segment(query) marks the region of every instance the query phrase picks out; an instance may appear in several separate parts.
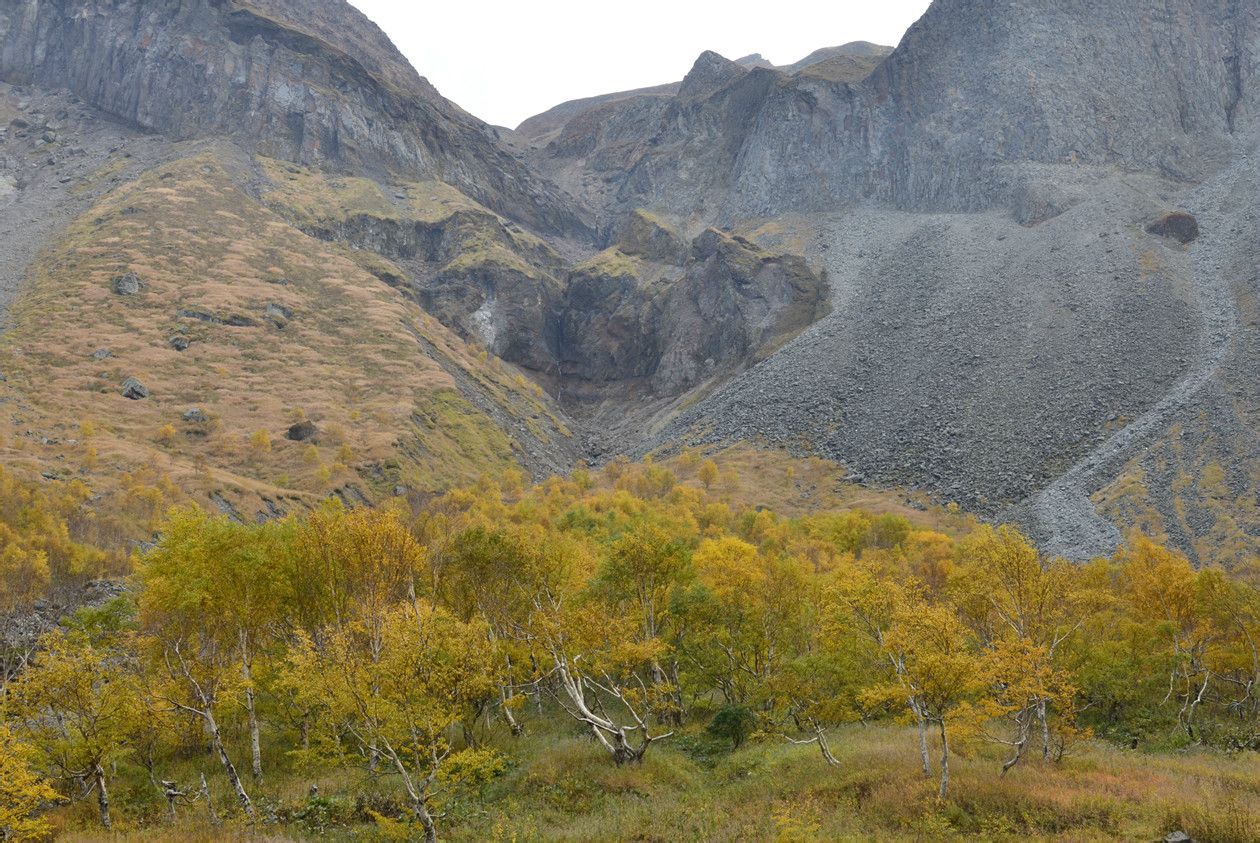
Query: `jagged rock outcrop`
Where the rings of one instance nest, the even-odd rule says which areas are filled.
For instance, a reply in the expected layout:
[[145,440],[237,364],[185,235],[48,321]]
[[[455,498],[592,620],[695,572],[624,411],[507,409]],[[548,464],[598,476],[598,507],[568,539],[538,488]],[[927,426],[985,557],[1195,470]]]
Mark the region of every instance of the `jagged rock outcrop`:
[[[650,377],[661,359],[659,328],[663,317],[668,289],[681,278],[681,267],[651,267],[645,262],[613,248],[575,268],[566,285],[563,307],[558,319],[556,344],[563,374],[568,379],[605,385]],[[653,268],[656,278],[647,277]]]
[[682,266],[688,256],[688,247],[679,234],[665,222],[639,208],[626,218],[617,241],[617,247],[621,252],[653,262],[674,266]]
[[[759,54],[754,54],[735,60],[735,64],[748,69],[756,67],[776,69],[788,75],[806,72],[836,81],[857,81],[866,76],[891,52],[891,48],[864,42],[853,42],[839,46],[820,48],[799,61],[778,68]],[[682,82],[669,83],[568,101],[527,119],[516,127],[515,134],[541,147],[555,139],[569,121],[607,104],[639,97],[668,98],[678,94]]]
[[441,97],[406,61],[374,24],[343,0],[0,0],[0,79],[68,89],[88,103],[131,124],[181,139],[223,134],[268,155],[330,168],[436,177],[449,181],[486,205],[546,232],[581,235],[586,228],[579,208],[497,145],[493,130]]
[[485,253],[472,252],[456,256],[430,277],[415,281],[415,290],[422,307],[449,325],[455,325],[462,334],[473,338],[498,357],[540,372],[552,371],[555,362],[550,343],[550,320],[560,297],[561,283],[543,270],[522,261],[512,252],[502,250]]
[[735,372],[819,318],[826,310],[826,280],[798,256],[771,253],[742,238],[711,228],[696,237],[686,253],[678,251],[682,241],[666,224],[640,211],[632,216],[621,243],[575,269],[566,288],[556,345],[562,373],[570,378],[602,384],[645,379],[651,396],[676,396],[719,374]]
[[696,100],[705,98],[739,79],[748,72],[748,67],[727,59],[712,51],[705,51],[697,59],[688,73],[681,82],[677,96],[684,100]]

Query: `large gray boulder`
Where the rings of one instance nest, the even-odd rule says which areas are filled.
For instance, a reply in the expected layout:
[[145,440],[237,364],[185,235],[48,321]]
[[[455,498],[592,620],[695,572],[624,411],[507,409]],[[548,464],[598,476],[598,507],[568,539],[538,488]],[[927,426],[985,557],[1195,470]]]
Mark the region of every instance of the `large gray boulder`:
[[286,432],[286,438],[292,441],[299,442],[303,442],[315,439],[319,432],[317,427],[311,420],[302,420],[291,425]]
[[133,377],[129,377],[124,382],[120,393],[125,397],[132,400],[140,400],[149,397],[150,391],[140,381]]

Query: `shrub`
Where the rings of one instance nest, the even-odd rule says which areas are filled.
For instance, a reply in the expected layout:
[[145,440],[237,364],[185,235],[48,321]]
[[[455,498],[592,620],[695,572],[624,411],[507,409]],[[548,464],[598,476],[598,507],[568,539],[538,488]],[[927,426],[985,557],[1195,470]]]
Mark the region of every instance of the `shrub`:
[[717,481],[719,475],[719,471],[716,463],[712,460],[705,460],[700,466],[698,473],[698,478],[704,486],[706,490],[710,489],[713,483]]
[[1211,805],[1188,805],[1167,813],[1163,824],[1166,831],[1185,831],[1193,840],[1216,841],[1220,843],[1249,843],[1256,840],[1256,830],[1260,828],[1260,816],[1236,800],[1228,798]]
[[717,712],[707,727],[707,731],[714,736],[731,740],[733,750],[739,748],[755,728],[756,718],[754,714],[748,707],[740,705],[726,705]]
[[164,445],[169,445],[174,442],[177,432],[173,424],[167,423],[160,428],[156,434],[156,438],[158,442]]

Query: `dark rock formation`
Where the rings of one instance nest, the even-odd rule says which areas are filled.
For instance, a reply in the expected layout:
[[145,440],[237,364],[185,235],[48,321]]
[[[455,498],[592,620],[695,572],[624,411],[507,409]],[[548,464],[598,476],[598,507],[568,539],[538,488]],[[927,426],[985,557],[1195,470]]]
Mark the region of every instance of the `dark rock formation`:
[[309,232],[323,239],[337,240],[387,256],[409,271],[407,277],[395,277],[392,272],[378,270],[378,277],[390,285],[407,289],[421,306],[446,325],[476,341],[497,356],[542,372],[555,367],[549,344],[549,325],[568,263],[546,243],[485,209],[462,209],[436,220],[357,214],[333,226],[308,228]]
[[678,233],[661,220],[638,208],[627,217],[618,240],[618,247],[623,253],[659,263],[675,266],[682,266],[688,257],[688,248]]
[[556,346],[564,375],[601,384],[645,378],[653,396],[675,396],[720,373],[730,373],[752,362],[771,345],[785,340],[820,317],[826,310],[826,281],[799,257],[768,252],[745,240],[711,228],[695,239],[687,256],[679,255],[679,236],[658,220],[640,212],[621,243],[573,271],[566,289]]
[[287,439],[297,442],[303,442],[314,439],[319,433],[317,426],[311,420],[302,420],[290,426],[285,435]]
[[655,283],[643,281],[649,268],[615,249],[575,268],[568,280],[555,343],[563,375],[567,378],[604,384],[647,377],[654,372],[661,358],[660,327],[670,286],[678,280],[680,273],[665,276]]
[[1148,233],[1176,240],[1183,245],[1191,243],[1199,237],[1200,232],[1197,219],[1193,215],[1183,212],[1173,212],[1164,215],[1146,225],[1145,229]]

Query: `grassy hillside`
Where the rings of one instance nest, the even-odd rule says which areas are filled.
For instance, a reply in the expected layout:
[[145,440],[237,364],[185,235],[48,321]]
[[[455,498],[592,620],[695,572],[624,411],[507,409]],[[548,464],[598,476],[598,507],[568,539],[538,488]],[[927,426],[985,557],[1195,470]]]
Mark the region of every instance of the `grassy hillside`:
[[[569,433],[543,403],[542,393],[495,359],[462,341],[363,266],[361,254],[311,238],[244,191],[250,171],[230,154],[214,150],[161,166],[116,189],[70,226],[63,239],[39,260],[32,283],[14,308],[15,327],[0,342],[1,391],[14,410],[0,418],[0,460],[60,478],[80,477],[98,492],[109,493],[142,465],[170,480],[170,501],[185,493],[208,505],[210,493],[245,516],[303,506],[336,491],[352,499],[377,499],[401,485],[410,494],[424,494],[516,465],[524,450],[515,428],[526,429],[534,439],[563,440]],[[322,181],[310,177],[285,188],[284,196],[298,208],[333,208]],[[284,438],[289,427],[304,419],[314,423],[319,433],[302,443]],[[373,182],[347,190],[361,204],[380,190]],[[133,401],[121,393],[131,377],[150,393]],[[130,295],[115,288],[129,282],[139,288]],[[443,198],[460,201],[449,187]]]

